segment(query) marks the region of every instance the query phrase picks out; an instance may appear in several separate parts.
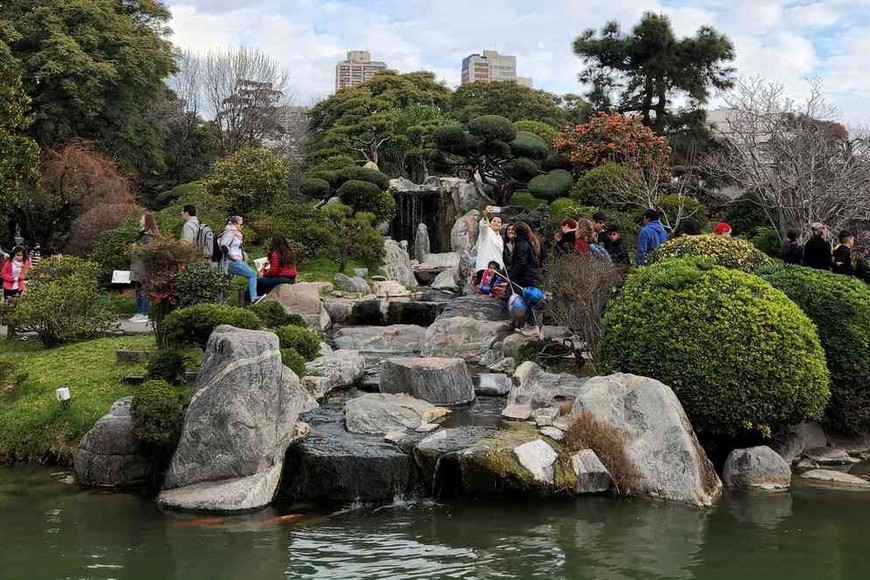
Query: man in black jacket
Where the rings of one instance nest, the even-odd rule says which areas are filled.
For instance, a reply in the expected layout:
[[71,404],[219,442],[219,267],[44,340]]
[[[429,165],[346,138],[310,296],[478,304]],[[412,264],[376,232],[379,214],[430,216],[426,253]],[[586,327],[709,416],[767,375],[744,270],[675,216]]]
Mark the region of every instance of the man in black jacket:
[[827,241],[828,231],[826,226],[820,223],[815,223],[812,227],[812,236],[804,246],[803,260],[802,264],[807,267],[830,271],[832,266],[832,252],[830,243]]
[[839,244],[833,252],[833,272],[852,276],[855,272],[852,261],[851,249],[854,245],[855,241],[855,234],[847,230],[842,230],[839,235]]

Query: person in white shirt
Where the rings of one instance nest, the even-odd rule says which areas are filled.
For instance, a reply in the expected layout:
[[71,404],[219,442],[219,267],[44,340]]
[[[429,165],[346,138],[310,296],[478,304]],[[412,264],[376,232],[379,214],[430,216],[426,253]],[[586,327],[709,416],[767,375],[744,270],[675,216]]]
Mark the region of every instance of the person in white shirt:
[[245,223],[241,216],[231,216],[228,221],[224,231],[219,238],[218,243],[223,253],[220,263],[220,271],[247,278],[249,296],[251,303],[255,303],[259,300],[257,294],[257,273],[246,263],[244,250],[242,229]]
[[474,282],[475,286],[479,285],[481,278],[489,263],[494,262],[498,264],[499,270],[504,270],[504,241],[500,232],[502,224],[501,216],[496,215],[490,219],[491,211],[488,207],[479,223],[479,233],[476,245],[476,272]]

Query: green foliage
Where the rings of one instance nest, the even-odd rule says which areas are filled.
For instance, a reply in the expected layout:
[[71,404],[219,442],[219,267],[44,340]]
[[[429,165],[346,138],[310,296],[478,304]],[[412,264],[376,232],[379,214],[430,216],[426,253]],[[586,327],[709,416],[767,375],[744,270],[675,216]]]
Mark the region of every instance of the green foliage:
[[356,161],[351,155],[333,155],[322,160],[315,164],[311,165],[306,168],[306,174],[321,171],[336,171],[348,167],[356,166]]
[[763,206],[756,192],[751,191],[741,195],[731,202],[727,207],[725,221],[731,226],[733,235],[739,235],[751,238],[755,235],[758,228],[770,226],[770,222],[764,212]]
[[228,199],[207,193],[202,187],[201,182],[197,182],[197,187],[182,188],[182,194],[175,202],[156,213],[155,217],[161,232],[165,235],[179,236],[184,222],[181,216],[182,207],[187,204],[194,204],[197,208],[197,216],[201,224],[206,224],[210,226],[216,235],[220,234],[230,213],[230,203]]
[[194,345],[204,348],[214,328],[224,324],[244,329],[259,329],[262,325],[262,321],[255,313],[249,310],[222,304],[214,304],[203,303],[176,310],[167,315],[164,321],[165,337],[167,344],[177,347],[188,345]]
[[277,328],[281,326],[290,325],[305,327],[306,325],[304,319],[297,314],[287,314],[279,302],[269,300],[265,300],[249,306],[249,309],[260,317],[265,327],[270,328]]
[[567,194],[573,184],[573,177],[570,172],[562,169],[557,169],[536,177],[529,181],[528,186],[528,190],[536,197],[548,200],[553,200]]
[[292,370],[300,378],[306,375],[306,359],[294,348],[281,348],[280,352],[282,361],[284,365]]
[[230,212],[239,215],[244,215],[252,210],[268,206],[273,200],[286,194],[291,171],[289,166],[275,154],[264,148],[242,148],[216,162],[210,172],[202,182],[205,191],[228,201]]
[[294,349],[308,361],[311,361],[320,356],[320,338],[312,331],[304,327],[293,325],[287,325],[279,327],[275,330],[280,342],[281,349]]
[[380,190],[377,185],[366,181],[350,180],[342,184],[337,191],[338,196],[343,204],[351,207],[356,211],[372,213],[378,223],[388,222],[392,220],[396,210],[396,203],[391,193]]
[[530,192],[523,190],[514,193],[510,200],[511,206],[520,207],[530,211],[538,208],[539,206],[547,204],[546,200],[534,197]]
[[675,229],[678,227],[680,222],[689,219],[693,220],[702,230],[707,225],[709,218],[703,205],[691,197],[675,195],[664,195],[659,200],[657,206],[663,215],[667,217],[667,222]]
[[375,215],[367,212],[355,212],[348,207],[340,204],[325,207],[321,210],[332,225],[327,243],[325,255],[333,259],[338,264],[339,272],[344,272],[345,267],[349,260],[355,258],[371,264],[379,262],[383,253],[384,239],[375,228]]
[[485,115],[499,115],[513,121],[529,120],[541,122],[557,127],[568,122],[572,122],[576,116],[575,109],[584,109],[585,103],[575,101],[567,102],[556,95],[527,87],[513,81],[497,81],[486,83],[470,83],[461,85],[452,96],[451,106],[454,118],[466,124],[473,119]]
[[186,307],[201,303],[213,303],[222,302],[224,297],[230,295],[232,276],[222,273],[210,263],[203,262],[189,265],[176,275],[174,280],[176,301],[177,307]]
[[[147,292],[158,304],[174,304],[177,299],[177,284],[179,280],[179,275],[187,268],[194,264],[203,262],[205,258],[199,248],[189,243],[171,238],[159,238],[147,246],[136,246],[132,252],[134,259],[139,259],[143,261],[146,274],[144,285]],[[204,289],[194,289],[195,283],[188,275],[180,280],[188,284],[188,288],[191,293],[190,299],[194,299]]]
[[760,269],[759,275],[785,294],[803,310],[816,326],[823,347],[831,377],[831,399],[826,410],[827,422],[835,429],[850,432],[867,432],[870,428],[870,345],[870,286],[854,278],[803,267],[778,265]]
[[351,181],[358,181],[367,182],[376,186],[381,191],[388,189],[389,185],[389,178],[378,170],[362,167],[351,166],[338,170],[337,175],[338,175],[337,186],[339,187],[346,182]]
[[22,370],[19,364],[15,362],[0,360],[0,403],[14,396],[19,388],[28,378],[27,372]]
[[494,115],[486,115],[472,119],[468,123],[468,132],[486,141],[491,141],[495,140],[499,141],[508,142],[513,141],[517,135],[517,131],[512,124],[509,119],[502,116]]
[[113,319],[113,313],[98,300],[99,290],[98,284],[99,268],[98,264],[74,257],[50,257],[42,260],[31,272],[28,286],[9,315],[10,322],[18,329],[37,333],[41,342],[49,348],[66,342],[95,336],[108,330]]
[[647,264],[653,264],[681,258],[701,258],[708,261],[712,264],[749,273],[755,272],[758,268],[771,263],[770,259],[744,240],[708,234],[695,236],[683,236],[672,239],[658,247],[647,259]]
[[189,199],[193,198],[202,191],[202,185],[200,181],[193,181],[180,184],[168,190],[162,192],[157,195],[156,200],[161,208],[176,202],[182,198]]
[[525,157],[519,157],[507,162],[503,165],[503,169],[514,179],[520,182],[528,182],[540,174],[540,171],[537,163],[530,159]]
[[571,191],[571,198],[576,200],[579,204],[605,208],[624,209],[625,204],[614,197],[614,191],[628,180],[629,169],[625,165],[614,163],[607,163],[593,168],[583,174],[576,182]]
[[137,236],[139,229],[138,217],[131,217],[124,221],[118,228],[104,232],[99,237],[89,258],[97,263],[100,269],[99,279],[101,283],[105,284],[109,282],[114,270],[129,270],[131,259],[131,247]]
[[151,357],[146,366],[146,372],[149,380],[162,381],[174,385],[178,385],[183,384],[185,377],[187,358],[177,350],[168,349],[160,350]]
[[533,133],[522,131],[517,131],[515,139],[509,143],[511,153],[516,156],[520,157],[524,157],[541,161],[545,159],[548,153],[548,146],[542,139]]
[[319,200],[325,199],[330,195],[331,187],[329,182],[320,178],[305,178],[300,184],[300,193],[304,196],[308,198]]
[[781,292],[756,276],[694,260],[672,260],[642,268],[629,277],[618,298],[610,304],[605,315],[602,354],[606,372],[619,371],[655,378],[670,386],[678,396],[696,430],[717,434],[735,434],[745,431],[767,432],[774,427],[820,418],[828,397],[828,374],[821,345],[813,325],[803,312]]
[[551,125],[541,121],[524,119],[514,123],[514,126],[518,132],[525,132],[533,134],[540,138],[548,148],[553,147],[555,140],[559,133],[557,129]]
[[163,380],[149,380],[137,388],[131,407],[131,412],[133,431],[139,440],[154,447],[172,450],[176,447],[181,434],[184,416],[184,407],[187,401],[189,390],[184,387],[175,387]]
[[754,247],[768,255],[775,258],[779,258],[781,253],[782,247],[779,237],[775,229],[769,226],[760,226],[756,230],[750,241]]
[[547,155],[540,168],[545,171],[549,171],[555,169],[560,169],[571,170],[572,168],[570,161],[555,152]]
[[294,250],[298,261],[308,259],[327,254],[331,248],[335,229],[327,214],[315,208],[313,203],[301,204],[285,202],[253,215],[248,222],[258,241],[265,242],[276,232],[284,233]]

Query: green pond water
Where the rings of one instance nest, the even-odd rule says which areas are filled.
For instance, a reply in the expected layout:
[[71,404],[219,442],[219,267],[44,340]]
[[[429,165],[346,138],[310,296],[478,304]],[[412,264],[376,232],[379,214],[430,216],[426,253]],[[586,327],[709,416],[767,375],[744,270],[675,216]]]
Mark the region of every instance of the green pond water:
[[790,493],[770,495],[729,493],[712,509],[706,511],[664,503],[594,497],[568,501],[402,503],[378,509],[358,508],[334,513],[283,505],[258,513],[232,517],[207,517],[161,512],[151,498],[139,495],[95,492],[58,482],[51,470],[29,467],[0,468],[0,579],[145,579],[412,578],[685,579],[870,579],[870,494],[798,487]]

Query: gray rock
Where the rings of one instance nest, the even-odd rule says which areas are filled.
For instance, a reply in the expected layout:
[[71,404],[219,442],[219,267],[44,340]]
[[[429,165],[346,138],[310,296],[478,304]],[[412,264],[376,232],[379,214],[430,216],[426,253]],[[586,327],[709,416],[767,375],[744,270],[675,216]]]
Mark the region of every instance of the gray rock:
[[371,289],[368,283],[363,278],[355,277],[351,278],[342,273],[336,273],[334,280],[336,288],[343,291],[366,295],[371,293]]
[[555,472],[555,463],[558,457],[556,453],[551,446],[541,439],[534,439],[536,440],[525,443],[514,448],[514,452],[518,459],[519,463],[531,473],[535,480],[552,484],[554,480]]
[[391,239],[387,239],[384,244],[384,257],[383,270],[388,280],[394,280],[406,288],[415,288],[417,284],[411,265],[411,261],[406,249],[402,248],[400,244]]
[[555,420],[560,415],[560,409],[555,407],[547,407],[543,408],[535,409],[532,414],[532,418],[538,427],[552,426]]
[[478,362],[481,358],[493,345],[511,332],[510,324],[506,322],[491,322],[463,316],[451,317],[445,317],[443,313],[426,331],[426,336],[423,354],[427,356],[460,357],[471,362]]
[[305,386],[314,397],[319,400],[336,388],[358,385],[364,379],[366,368],[366,359],[357,352],[343,349],[340,353],[332,353],[326,356],[322,356],[306,364],[306,370],[316,374],[303,377],[302,381]]
[[186,412],[181,438],[167,472],[159,503],[165,507],[222,511],[234,511],[265,506],[271,502],[279,479],[286,448],[300,435],[295,428],[299,413],[317,406],[293,372],[282,365],[277,336],[270,332],[238,329],[220,325],[214,330],[206,346],[205,359],[196,381],[196,390]]
[[577,484],[574,491],[581,494],[592,493],[600,493],[608,490],[612,482],[611,475],[593,450],[589,449],[585,449],[578,452],[571,457],[571,462],[572,468],[577,478]]
[[784,432],[777,435],[768,445],[789,463],[793,463],[800,458],[805,450],[814,448],[827,447],[828,439],[820,424],[804,422],[787,428]]
[[440,317],[442,319],[461,317],[471,318],[477,320],[493,322],[494,321],[508,321],[510,318],[505,302],[497,299],[491,296],[479,294],[471,294],[471,295],[459,297],[447,303]]
[[331,320],[335,324],[347,324],[351,323],[351,319],[353,312],[355,301],[350,299],[342,298],[330,298],[324,302],[324,306]]
[[515,370],[514,377],[514,385],[508,396],[508,404],[523,404],[528,405],[535,409],[547,407],[558,407],[563,404],[573,402],[577,395],[583,390],[588,379],[568,374],[557,374],[545,372],[541,367],[530,361],[526,361]]
[[814,483],[825,484],[838,487],[870,489],[870,482],[857,476],[842,472],[817,469],[801,474],[801,479]]
[[819,465],[815,462],[809,459],[805,458],[794,464],[794,471],[797,473],[801,473],[815,469],[819,469]]
[[445,253],[433,253],[427,254],[423,260],[420,260],[419,269],[439,270],[452,269],[457,268],[460,260],[460,254],[456,252],[447,252]]
[[317,330],[323,331],[329,328],[331,321],[329,315],[323,305],[320,294],[320,284],[301,282],[296,284],[283,284],[276,286],[264,299],[279,302],[287,314],[296,314],[302,317],[308,326]]
[[539,432],[544,435],[556,441],[562,441],[565,437],[565,432],[553,426],[545,426],[540,428],[539,427]]
[[414,258],[420,262],[423,262],[425,258],[430,252],[430,242],[428,228],[426,224],[421,222],[418,226],[415,237],[414,250]]
[[526,404],[507,404],[501,413],[502,417],[509,420],[524,421],[529,420],[532,415],[532,409],[530,405]]
[[830,447],[820,447],[804,450],[804,456],[823,466],[830,465],[849,465],[860,461],[852,458],[848,453],[841,449]]
[[437,275],[430,285],[431,288],[439,290],[452,291],[457,291],[459,287],[454,269],[449,269],[441,272]]
[[484,373],[479,375],[478,384],[475,388],[476,395],[493,396],[506,396],[513,385],[512,379],[505,374],[497,373]]
[[443,303],[430,301],[414,300],[392,300],[387,303],[387,312],[386,316],[388,325],[406,324],[410,324],[427,327],[433,323],[441,313],[444,307]]
[[550,326],[546,325],[541,327],[541,338],[547,340],[556,340],[571,337],[571,332],[567,327],[557,326]]
[[722,480],[725,485],[731,487],[770,490],[789,489],[791,481],[791,470],[789,465],[782,457],[767,446],[758,446],[746,449],[736,449],[731,452],[725,462]]
[[847,434],[837,433],[827,433],[829,444],[833,447],[837,447],[849,453],[860,454],[864,454],[870,451],[870,433]]
[[369,393],[348,401],[345,406],[345,424],[348,431],[352,433],[382,434],[405,429],[415,429],[423,423],[425,414],[435,407],[431,404],[404,394]]
[[494,372],[507,373],[511,374],[515,372],[516,368],[516,363],[514,357],[504,357],[497,362],[491,365],[487,366],[488,370]]
[[407,297],[411,295],[411,292],[407,288],[397,281],[391,280],[375,283],[375,295],[379,298],[386,298]]
[[472,210],[457,219],[451,230],[451,248],[453,252],[469,254],[476,243],[479,231],[479,225],[480,215],[477,210]]
[[407,357],[386,359],[383,363],[380,380],[380,392],[385,393],[407,393],[416,398],[440,405],[455,405],[467,403],[474,399],[474,387],[464,359],[454,358]]
[[502,352],[504,356],[516,358],[520,349],[523,346],[528,343],[537,340],[533,337],[527,337],[518,333],[512,333],[506,337],[502,342]]
[[423,348],[427,329],[414,325],[393,325],[385,327],[380,326],[364,327],[349,327],[338,330],[334,336],[334,343],[337,349],[346,349],[359,351],[365,354],[374,354],[387,356],[411,354],[419,353]]
[[125,397],[115,402],[106,415],[99,419],[81,440],[74,454],[74,468],[77,480],[84,486],[126,487],[140,485],[148,482],[151,471],[151,464],[142,452],[140,443],[133,433],[130,410],[133,397]]
[[453,202],[454,207],[460,212],[468,211],[481,206],[491,204],[492,200],[483,192],[484,185],[480,183],[455,177],[430,177],[427,183],[438,183],[442,192],[449,194]]
[[[616,374],[608,376],[591,378],[582,386],[574,402],[572,415],[588,412],[598,421],[613,427],[624,436],[624,451],[636,474],[629,486],[632,492],[668,500],[702,506],[711,505],[721,492],[722,485],[711,463],[700,445],[680,403],[671,389],[659,381],[628,374]],[[613,473],[613,465],[607,468]]]

